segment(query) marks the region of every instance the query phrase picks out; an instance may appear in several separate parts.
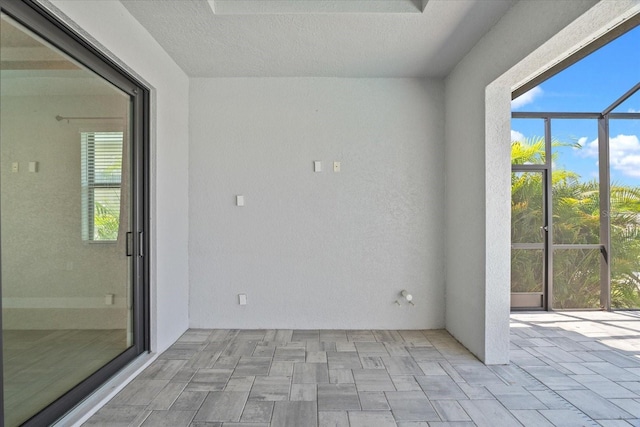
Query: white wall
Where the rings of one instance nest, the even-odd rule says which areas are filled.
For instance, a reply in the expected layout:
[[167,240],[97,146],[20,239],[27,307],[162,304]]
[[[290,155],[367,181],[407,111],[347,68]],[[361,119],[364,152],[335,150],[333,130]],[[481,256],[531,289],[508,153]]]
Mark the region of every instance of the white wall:
[[[413,79],[233,78],[229,79],[192,79],[190,94],[190,226],[191,328],[440,328],[444,326],[443,188],[443,83]],[[405,288],[415,295],[415,306],[393,304],[400,291]],[[245,207],[234,206],[236,194],[245,195]],[[322,160],[323,172],[313,173],[313,160]],[[238,293],[247,293],[248,305],[238,306]],[[341,161],[341,173],[332,172],[332,161]]]
[[[457,66],[446,80],[446,154],[442,144],[443,101],[439,85],[431,82],[418,97],[417,81],[373,80],[253,79],[193,80],[191,90],[192,162],[188,163],[188,78],[118,2],[51,0],[54,4],[154,88],[153,126],[154,188],[153,212],[154,252],[153,290],[154,344],[162,351],[188,326],[188,261],[191,265],[191,326],[276,327],[438,327],[444,324],[442,281],[446,274],[446,328],[488,364],[508,361],[508,225],[508,159],[491,157],[505,148],[486,148],[490,136],[508,134],[508,117],[486,121],[485,88],[594,4],[595,0],[556,2],[518,2]],[[404,286],[417,295],[416,307],[393,310],[387,305]],[[638,3],[633,0],[603,1],[603,14]],[[508,93],[503,88],[490,95],[501,99],[497,113],[508,116]],[[311,172],[311,160],[324,160],[325,171],[318,175]],[[341,174],[327,172],[328,161],[343,161]],[[248,292],[249,306],[238,307],[235,299],[238,292]],[[246,195],[247,207],[233,207],[235,193]],[[191,243],[187,257],[189,217],[191,221]],[[187,188],[194,199],[189,213]],[[444,173],[447,186],[446,197],[441,186]]]
[[133,71],[152,88],[152,170],[152,260],[151,285],[152,347],[158,351],[162,351],[175,341],[188,327],[188,148],[189,141],[188,122],[188,78],[169,56],[118,1],[90,1],[53,0],[42,2],[57,14],[63,13],[70,24],[110,52],[117,61]]
[[[468,348],[488,364],[508,363],[509,333],[510,231],[509,147],[510,95],[513,89],[601,34],[639,3],[635,0],[603,1],[590,10],[597,2],[592,0],[581,1],[576,0],[563,2],[518,2],[456,67],[446,79],[446,168],[447,186],[446,191],[447,299],[446,324],[449,331]],[[474,207],[474,215],[469,214],[469,205]]]

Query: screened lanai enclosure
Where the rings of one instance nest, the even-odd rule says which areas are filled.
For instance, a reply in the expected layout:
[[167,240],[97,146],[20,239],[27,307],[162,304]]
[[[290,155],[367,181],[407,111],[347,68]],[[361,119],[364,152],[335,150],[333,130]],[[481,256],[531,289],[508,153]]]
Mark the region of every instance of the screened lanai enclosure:
[[512,165],[511,182],[512,190],[511,213],[511,309],[602,309],[640,309],[640,141],[640,112],[633,107],[640,104],[640,82],[624,93],[614,94],[608,105],[603,105],[601,111],[539,112],[512,112],[512,131],[511,154]]

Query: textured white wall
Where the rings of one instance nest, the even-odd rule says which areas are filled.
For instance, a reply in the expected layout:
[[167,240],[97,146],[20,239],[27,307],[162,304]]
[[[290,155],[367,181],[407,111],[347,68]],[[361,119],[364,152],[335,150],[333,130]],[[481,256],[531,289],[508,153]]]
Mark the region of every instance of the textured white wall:
[[[469,349],[488,364],[508,363],[509,334],[510,224],[509,151],[510,96],[512,89],[607,30],[639,4],[637,0],[602,1],[594,7],[597,2],[592,0],[562,2],[518,2],[456,67],[446,80],[446,167],[447,187],[446,191],[447,297],[446,325],[448,330]],[[467,213],[467,206],[477,207],[474,216]],[[460,259],[468,260],[464,264],[454,261]]]
[[[418,90],[416,80],[369,80],[257,79],[193,80],[191,90],[192,163],[188,163],[188,79],[118,2],[53,0],[54,4],[154,87],[153,136],[155,165],[153,214],[155,250],[153,280],[154,343],[161,351],[187,327],[188,265],[191,261],[191,326],[276,327],[435,327],[443,326],[443,264],[447,279],[446,328],[488,364],[507,361],[508,315],[508,235],[508,190],[505,185],[505,159],[490,157],[508,151],[486,143],[490,136],[506,134],[505,117],[486,121],[485,96],[498,98],[497,113],[508,116],[508,89],[486,87],[594,4],[594,0],[558,2],[519,2],[474,48],[446,79],[446,156],[442,143],[443,103],[440,85],[431,82]],[[386,304],[404,286],[417,295],[417,306],[393,311]],[[603,14],[636,4],[637,0],[601,1]],[[311,160],[324,160],[325,171],[318,175],[311,172]],[[238,307],[235,297],[241,291],[249,294],[249,306]],[[330,174],[328,161],[343,161],[342,173]],[[248,197],[245,208],[233,207],[236,192]],[[537,66],[555,58],[556,51],[538,59]],[[191,244],[187,258],[188,217],[191,221]],[[414,214],[423,208],[425,213],[421,224]],[[187,187],[193,198],[189,215]],[[446,197],[442,189],[442,175],[447,181]],[[446,236],[446,252],[442,255],[443,232]],[[424,152],[416,151],[422,137]],[[119,22],[116,32],[111,22]]]
[[[443,138],[443,86],[441,82],[406,79],[239,78],[235,79],[192,79],[190,94],[190,320],[191,327],[270,328],[440,328],[444,326],[443,229]],[[398,293],[405,288],[415,295],[415,307],[394,305]],[[323,161],[323,172],[313,173],[313,160]],[[248,305],[238,306],[238,293],[247,293]],[[245,196],[245,207],[234,206],[237,193]],[[332,161],[341,161],[341,173],[332,172]]]
[[87,1],[53,0],[43,4],[59,9],[55,13],[63,13],[70,24],[101,45],[120,63],[132,70],[152,87],[152,178],[152,205],[151,209],[153,253],[151,278],[152,282],[152,347],[159,351],[164,350],[178,338],[188,327],[188,148],[189,141],[188,124],[188,78],[169,56],[119,2],[106,0]]

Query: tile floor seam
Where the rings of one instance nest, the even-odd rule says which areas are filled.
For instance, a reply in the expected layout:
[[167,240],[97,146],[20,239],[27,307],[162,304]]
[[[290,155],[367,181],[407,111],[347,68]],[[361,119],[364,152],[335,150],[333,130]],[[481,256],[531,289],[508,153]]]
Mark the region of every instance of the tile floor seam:
[[[598,423],[585,414],[585,413],[565,399],[552,389],[547,386],[543,383],[537,378],[529,373],[522,367],[512,362],[511,365],[513,366],[523,374],[535,383],[537,383],[544,389],[539,391],[545,391],[551,394],[554,398],[554,399],[560,403],[568,409],[577,414],[582,418],[585,418],[586,422],[591,422],[593,427],[600,427]],[[540,410],[537,410],[539,414]],[[545,416],[541,413],[540,415]]]
[[148,411],[148,413],[146,415],[140,422],[136,423],[135,427],[140,427],[147,419],[151,415],[151,411]]

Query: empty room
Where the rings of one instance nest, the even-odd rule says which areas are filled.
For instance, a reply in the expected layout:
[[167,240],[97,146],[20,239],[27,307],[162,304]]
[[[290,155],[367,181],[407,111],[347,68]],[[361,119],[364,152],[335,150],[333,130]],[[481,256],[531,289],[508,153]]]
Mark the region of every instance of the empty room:
[[[640,417],[640,329],[637,314],[638,288],[620,287],[620,271],[635,278],[640,268],[632,255],[639,242],[637,181],[619,181],[616,172],[637,180],[640,64],[632,49],[623,51],[630,82],[594,107],[575,95],[578,110],[545,109],[532,102],[540,93],[561,99],[572,94],[548,87],[580,60],[637,33],[640,5],[637,0],[520,1],[516,0],[3,0],[1,6],[0,213],[2,426],[258,426],[634,425]],[[579,216],[592,237],[560,240],[560,226]],[[565,155],[591,165],[588,187],[559,158]],[[561,122],[587,120],[590,131],[560,137]],[[599,296],[575,304],[587,287]],[[569,181],[585,191],[566,196]],[[560,298],[563,276],[573,287]],[[621,79],[603,74],[594,85]],[[590,255],[581,264],[565,254]],[[555,209],[573,205],[571,218]]]

